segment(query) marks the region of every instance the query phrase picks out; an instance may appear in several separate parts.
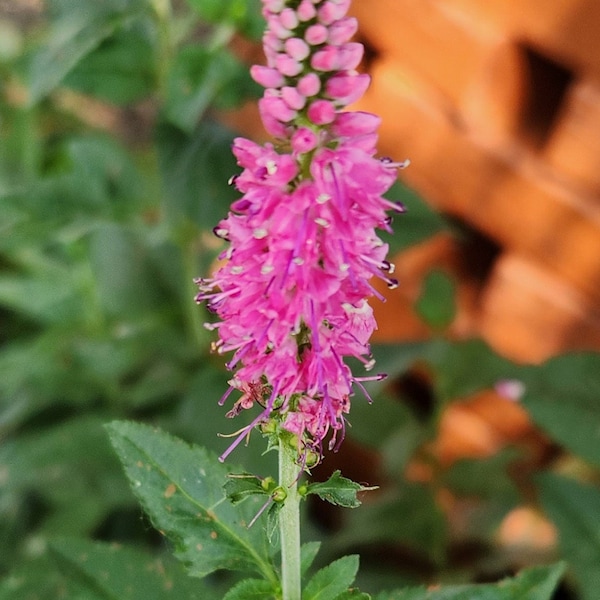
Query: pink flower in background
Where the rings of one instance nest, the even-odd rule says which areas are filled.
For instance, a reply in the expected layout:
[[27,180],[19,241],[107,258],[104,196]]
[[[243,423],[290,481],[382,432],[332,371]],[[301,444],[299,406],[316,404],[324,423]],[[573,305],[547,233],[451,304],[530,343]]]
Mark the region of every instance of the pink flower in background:
[[215,229],[215,233],[230,244],[220,257],[225,261],[211,279],[199,279],[198,303],[204,301],[221,320],[206,327],[218,329],[217,353],[233,353],[226,367],[234,372],[224,403],[234,389],[242,393],[229,413],[230,417],[258,403],[263,410],[249,426],[244,428],[222,459],[256,426],[276,416],[286,430],[298,436],[299,455],[306,457],[308,450],[321,456],[323,440],[331,434],[330,448],[341,442],[353,388],[365,380],[383,377],[356,377],[344,362],[349,356],[361,361],[368,372],[373,366],[368,340],[377,326],[367,298],[380,295],[369,282],[375,275],[394,288],[393,265],[386,261],[387,247],[376,234],[377,227],[389,231],[388,210],[402,212],[402,207],[381,197],[396,180],[396,169],[406,165],[374,157],[379,117],[364,112],[341,112],[348,104],[358,99],[368,87],[369,77],[355,71],[362,58],[363,46],[350,41],[357,28],[356,20],[346,16],[350,0],[263,0],[263,13],[269,25],[263,41],[268,65],[251,67],[252,77],[267,89],[258,105],[266,131],[288,143],[289,152],[278,151],[271,143],[262,146],[238,137],[232,149],[243,171],[233,182],[243,196],[232,205],[230,214]]

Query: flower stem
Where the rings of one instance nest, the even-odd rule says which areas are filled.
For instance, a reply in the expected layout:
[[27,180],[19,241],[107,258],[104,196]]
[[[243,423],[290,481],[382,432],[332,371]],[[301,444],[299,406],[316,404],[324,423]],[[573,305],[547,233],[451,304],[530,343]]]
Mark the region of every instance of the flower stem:
[[279,484],[287,491],[287,496],[279,513],[279,522],[281,542],[282,567],[282,600],[301,600],[300,547],[300,518],[299,513],[300,497],[297,487],[299,468],[295,461],[296,453],[280,438],[279,443]]

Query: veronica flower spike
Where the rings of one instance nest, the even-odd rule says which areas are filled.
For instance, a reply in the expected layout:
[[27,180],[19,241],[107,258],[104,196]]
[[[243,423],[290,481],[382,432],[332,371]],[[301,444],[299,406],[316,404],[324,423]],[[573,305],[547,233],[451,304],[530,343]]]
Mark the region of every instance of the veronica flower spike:
[[356,71],[363,55],[363,45],[350,41],[357,30],[357,20],[347,16],[350,0],[262,0],[262,11],[268,26],[263,39],[267,65],[251,67],[251,76],[266,89],[259,105],[262,123],[278,143],[261,145],[238,137],[232,147],[242,172],[231,180],[241,195],[214,233],[228,242],[221,265],[211,278],[197,280],[199,287],[198,302],[205,302],[219,320],[206,326],[219,332],[214,351],[230,355],[227,366],[233,373],[222,402],[234,401],[228,417],[259,405],[259,414],[237,437],[222,459],[258,425],[262,430],[285,432],[295,449],[297,464],[308,469],[322,458],[325,443],[335,450],[344,437],[345,419],[355,389],[364,390],[362,382],[385,375],[353,374],[345,362],[348,357],[357,358],[369,372],[374,366],[368,341],[376,325],[368,298],[380,295],[369,282],[376,275],[394,289],[393,266],[386,259],[387,247],[378,236],[377,229],[389,230],[388,211],[403,212],[403,208],[382,197],[395,181],[397,169],[407,165],[375,157],[379,117],[369,113],[344,111],[345,107],[360,98],[369,85],[369,76]]

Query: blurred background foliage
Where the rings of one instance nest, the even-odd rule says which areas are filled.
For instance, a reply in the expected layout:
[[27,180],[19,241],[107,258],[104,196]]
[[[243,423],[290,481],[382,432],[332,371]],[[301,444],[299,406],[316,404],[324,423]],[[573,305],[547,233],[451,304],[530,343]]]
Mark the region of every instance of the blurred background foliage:
[[[122,574],[121,598],[154,598],[166,573],[179,573],[161,539],[140,513],[102,426],[115,418],[144,421],[220,452],[228,443],[216,436],[241,426],[227,421],[217,402],[228,385],[221,358],[209,355],[211,335],[203,328],[204,308],[195,306],[193,278],[208,272],[220,246],[210,232],[236,194],[226,183],[237,170],[229,148],[236,133],[223,126],[220,115],[257,99],[260,93],[232,42],[261,39],[260,0],[49,0],[0,2],[0,577],[0,599],[67,598],[112,598],[94,579],[107,563],[140,566]],[[491,581],[529,565],[565,558],[571,568],[556,598],[597,600],[600,574],[600,358],[592,352],[558,357],[538,367],[512,365],[477,340],[453,340],[445,332],[454,317],[454,283],[446,273],[434,271],[428,277],[414,309],[434,332],[428,341],[379,345],[374,349],[380,367],[392,377],[371,389],[374,405],[356,397],[346,442],[340,454],[330,456],[314,475],[325,479],[339,465],[347,476],[381,486],[357,511],[338,511],[316,502],[306,506],[305,539],[325,539],[321,561],[355,550],[363,555],[360,586],[370,592],[411,583]],[[530,445],[507,443],[484,459],[465,458],[444,464],[435,448],[446,407],[494,387],[500,380],[519,381],[523,405],[539,430]],[[389,242],[396,253],[452,227],[400,184],[389,193],[409,208]],[[274,472],[273,460],[258,439],[234,455],[234,461],[262,476]],[[219,597],[225,574],[205,584],[179,577],[174,590],[183,598]],[[508,515],[535,515],[525,522],[534,531],[521,539],[505,539]],[[129,547],[120,550],[100,544],[115,541]],[[76,557],[85,551],[93,558],[84,565]],[[137,594],[125,591],[130,577]]]

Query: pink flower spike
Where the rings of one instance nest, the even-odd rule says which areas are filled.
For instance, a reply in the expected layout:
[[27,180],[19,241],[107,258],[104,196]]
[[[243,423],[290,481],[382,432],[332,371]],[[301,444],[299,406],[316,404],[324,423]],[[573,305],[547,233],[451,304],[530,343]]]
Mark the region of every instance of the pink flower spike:
[[301,4],[297,7],[297,15],[300,21],[304,22],[308,21],[312,19],[316,16],[317,12],[314,6],[310,0],[302,0]]
[[281,89],[282,98],[289,107],[294,110],[301,110],[305,106],[306,102],[306,97],[299,93],[296,88],[290,86],[286,86]]
[[308,468],[321,458],[325,447],[337,449],[343,438],[352,395],[363,388],[365,381],[380,380],[381,376],[355,376],[346,361],[358,361],[369,371],[374,364],[368,341],[376,326],[369,298],[386,299],[370,282],[375,275],[393,288],[398,282],[391,278],[393,267],[386,259],[389,247],[378,237],[378,230],[391,231],[388,211],[401,212],[402,207],[383,196],[396,180],[397,170],[406,164],[375,156],[379,117],[365,112],[340,112],[343,107],[359,98],[367,88],[370,78],[355,71],[364,54],[361,44],[349,42],[356,30],[356,20],[345,16],[350,0],[261,0],[268,27],[262,41],[268,65],[251,67],[252,78],[266,88],[258,105],[264,126],[279,142],[259,144],[238,137],[232,150],[242,171],[230,180],[240,195],[233,201],[229,213],[213,230],[225,245],[212,276],[195,280],[198,287],[197,302],[203,302],[215,317],[207,327],[216,337],[211,350],[220,355],[230,353],[226,366],[232,374],[221,404],[235,394],[227,417],[235,417],[243,411],[255,411],[248,424],[234,434],[231,446],[220,456],[223,461],[236,446],[246,441],[253,428],[271,421],[297,435],[298,466]]
[[302,70],[302,64],[286,54],[279,54],[276,59],[276,66],[279,71],[284,75],[289,77],[293,77],[298,75]]
[[269,31],[273,33],[278,39],[284,40],[292,36],[292,31],[284,26],[281,21],[278,15],[272,15],[268,21],[268,25]]
[[282,86],[284,82],[284,76],[276,69],[258,65],[253,65],[250,69],[250,74],[254,81],[266,88],[278,88]]
[[305,127],[301,127],[294,132],[291,139],[291,144],[294,151],[299,154],[303,154],[311,151],[318,145],[318,136],[310,129]]
[[327,46],[312,55],[311,62],[311,66],[314,70],[322,72],[328,72],[341,70],[340,53],[340,49],[344,47]]
[[310,53],[310,48],[307,43],[303,40],[299,38],[291,38],[286,40],[285,45],[284,43],[285,50],[290,57],[297,61],[303,61]]
[[326,88],[326,92],[329,97],[338,101],[344,106],[351,104],[359,99],[363,96],[370,84],[370,76],[366,74],[356,75],[347,75],[339,74],[333,76],[327,81]]
[[292,109],[286,104],[282,98],[274,97],[264,97],[262,100],[262,108],[279,121],[286,123],[291,121],[297,116],[297,111]]
[[357,68],[361,61],[364,53],[364,48],[362,44],[354,42],[352,42],[339,46],[339,64],[338,69],[351,71]]
[[299,92],[306,97],[310,97],[314,96],[320,92],[321,86],[321,81],[319,77],[314,73],[309,73],[302,77],[297,84],[297,88]]
[[322,125],[330,123],[334,121],[336,114],[335,106],[330,102],[326,100],[316,100],[308,107],[307,115],[311,122],[317,125]]
[[352,137],[375,133],[381,122],[380,117],[371,113],[356,111],[358,112],[343,112],[338,114],[335,121],[332,126],[331,131],[337,137]]
[[286,29],[291,30],[295,29],[299,25],[298,18],[296,12],[290,8],[286,8],[280,13],[279,18],[281,23]]
[[277,138],[283,138],[287,137],[288,129],[284,124],[273,116],[269,108],[269,102],[265,106],[265,101],[269,101],[269,98],[263,98],[258,101],[259,112],[264,126],[269,134]]
[[263,0],[264,8],[268,11],[274,13],[279,13],[284,8],[285,4],[285,0]]
[[327,0],[318,10],[318,20],[325,25],[329,25],[345,16],[350,6],[350,0]]
[[327,42],[332,45],[341,45],[349,41],[356,33],[358,29],[358,21],[353,17],[346,17],[335,22],[330,26],[328,36]]
[[327,39],[329,34],[328,30],[324,25],[320,24],[315,24],[308,27],[305,33],[305,39],[307,43],[313,46],[319,45],[324,43]]

